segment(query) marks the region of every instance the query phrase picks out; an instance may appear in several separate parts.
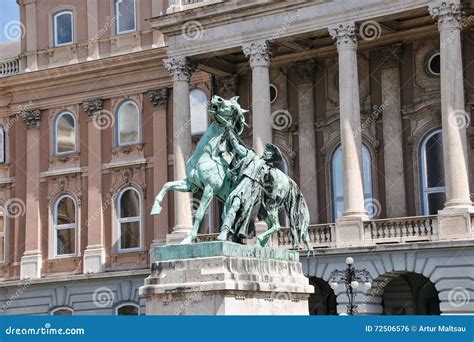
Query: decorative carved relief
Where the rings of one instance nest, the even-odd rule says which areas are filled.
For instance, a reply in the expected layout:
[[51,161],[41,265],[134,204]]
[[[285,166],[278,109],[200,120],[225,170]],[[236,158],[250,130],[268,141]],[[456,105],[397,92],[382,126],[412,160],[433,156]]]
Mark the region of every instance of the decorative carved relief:
[[39,126],[41,118],[41,111],[38,109],[25,109],[20,112],[20,116],[24,121],[28,129],[29,128],[39,128]]
[[166,68],[168,70],[174,81],[189,81],[192,75],[197,68],[197,64],[189,58],[183,57],[171,57],[173,58],[164,59],[163,61]]
[[82,204],[82,181],[81,172],[75,173],[46,177],[41,180],[46,181],[48,185],[47,205],[50,207],[55,199],[59,196],[63,194],[68,194],[75,198],[77,202],[78,207],[80,208]]
[[168,99],[170,94],[170,90],[166,87],[162,87],[162,88],[155,89],[148,91],[148,97],[154,106],[155,107],[161,109],[165,109],[167,106]]
[[242,46],[242,50],[245,56],[249,58],[251,67],[260,66],[270,66],[271,57],[275,54],[277,47],[269,41],[263,40],[244,44]]
[[86,101],[83,102],[83,107],[84,111],[85,111],[90,119],[99,116],[103,107],[103,100],[100,98],[90,100]]

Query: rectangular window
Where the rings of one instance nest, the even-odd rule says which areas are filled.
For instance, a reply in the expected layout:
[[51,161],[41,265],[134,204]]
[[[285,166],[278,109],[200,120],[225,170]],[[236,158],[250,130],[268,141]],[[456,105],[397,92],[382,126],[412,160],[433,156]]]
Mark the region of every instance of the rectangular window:
[[121,34],[136,31],[136,0],[115,0],[116,29],[116,34]]
[[59,46],[71,44],[73,43],[73,13],[70,11],[64,11],[58,13],[54,15],[53,21],[54,29],[54,46]]
[[6,159],[5,157],[6,153],[5,134],[4,128],[0,126],[0,163],[5,163]]
[[5,261],[5,237],[6,239],[5,230],[5,221],[4,210],[0,211],[0,263],[6,262]]

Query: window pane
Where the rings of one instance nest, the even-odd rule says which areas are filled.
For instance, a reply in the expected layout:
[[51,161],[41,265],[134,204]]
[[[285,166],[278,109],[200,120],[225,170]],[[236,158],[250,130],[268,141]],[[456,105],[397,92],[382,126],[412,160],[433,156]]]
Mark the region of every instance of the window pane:
[[4,163],[5,161],[5,131],[3,127],[1,125],[0,128],[0,163]]
[[4,262],[5,260],[5,238],[6,237],[2,236],[0,238],[0,262]]
[[195,89],[190,92],[191,123],[191,131],[193,135],[197,134],[201,134],[205,132],[207,128],[208,124],[208,100],[205,92],[199,89]]
[[138,307],[130,305],[126,305],[119,308],[118,308],[117,312],[119,316],[123,315],[125,316],[132,315],[138,315]]
[[119,143],[124,144],[137,143],[139,139],[138,140],[139,118],[139,114],[135,105],[130,102],[128,102],[121,105],[119,109],[118,120],[119,120],[118,125],[120,131],[119,134]]
[[4,227],[5,222],[4,220],[4,216],[3,212],[0,212],[0,233],[4,233],[5,232]]
[[439,210],[443,209],[445,201],[446,201],[444,192],[440,193],[434,193],[428,194],[429,215],[432,215],[437,214],[438,210]]
[[139,207],[139,197],[138,193],[134,190],[126,190],[122,195],[120,201],[120,216],[121,218],[132,217],[140,216]]
[[333,180],[332,178],[333,184],[333,196],[336,197],[340,197],[344,195],[343,188],[343,175],[342,156],[342,152],[341,147],[338,147],[336,151],[335,151],[333,155],[332,168]]
[[427,185],[429,188],[434,187],[441,187],[445,186],[444,179],[444,163],[443,158],[442,135],[440,131],[434,135],[427,140],[425,145],[426,151],[426,161],[427,181]]
[[55,17],[56,23],[56,44],[60,45],[63,44],[72,43],[72,14],[68,12],[69,13],[64,13],[60,14]]
[[57,225],[67,224],[71,224],[75,223],[76,218],[75,217],[75,205],[73,200],[69,197],[65,197],[58,202],[57,213]]
[[57,153],[71,152],[75,151],[75,143],[76,139],[75,128],[75,123],[72,115],[68,114],[63,114],[58,118],[57,125],[57,134],[56,138],[57,148]]
[[58,229],[57,232],[57,255],[60,255],[75,254],[75,230],[76,229],[73,228],[69,229]]
[[63,309],[59,309],[61,310],[57,310],[53,312],[53,316],[72,316],[72,312],[71,310]]
[[120,248],[123,249],[136,248],[140,247],[140,226],[139,222],[127,222],[125,223],[121,223],[121,244]]
[[118,13],[115,14],[118,16],[118,33],[122,32],[127,31],[135,30],[135,0],[116,0],[116,5],[118,8]]
[[372,198],[372,186],[371,165],[372,167],[371,157],[370,153],[368,149],[364,144],[362,147],[363,170],[363,179],[364,193],[367,199],[368,198]]

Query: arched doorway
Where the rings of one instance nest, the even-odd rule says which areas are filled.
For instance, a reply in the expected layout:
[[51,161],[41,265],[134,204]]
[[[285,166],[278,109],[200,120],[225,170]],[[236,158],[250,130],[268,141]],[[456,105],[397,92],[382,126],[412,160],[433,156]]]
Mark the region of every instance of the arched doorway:
[[422,275],[411,272],[406,272],[400,273],[396,272],[385,278],[387,282],[382,295],[383,315],[440,315],[440,310],[438,293],[434,285],[429,279]]
[[334,292],[330,287],[328,283],[322,279],[313,277],[314,278],[310,278],[310,284],[314,286],[315,292],[309,296],[309,315],[337,315],[337,305],[336,296]]

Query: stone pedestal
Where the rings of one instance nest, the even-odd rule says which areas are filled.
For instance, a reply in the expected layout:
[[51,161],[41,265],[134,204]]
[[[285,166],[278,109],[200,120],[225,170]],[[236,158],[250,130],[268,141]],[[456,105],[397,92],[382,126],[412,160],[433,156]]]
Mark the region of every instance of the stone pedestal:
[[315,291],[303,274],[298,252],[288,251],[276,248],[265,248],[253,245],[241,245],[230,242],[219,241],[185,245],[154,246],[152,269],[151,275],[145,280],[145,285],[139,291],[146,297],[146,315],[308,315],[308,296]]

